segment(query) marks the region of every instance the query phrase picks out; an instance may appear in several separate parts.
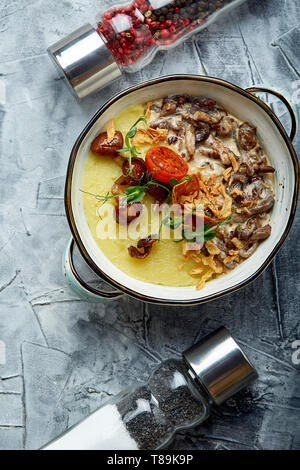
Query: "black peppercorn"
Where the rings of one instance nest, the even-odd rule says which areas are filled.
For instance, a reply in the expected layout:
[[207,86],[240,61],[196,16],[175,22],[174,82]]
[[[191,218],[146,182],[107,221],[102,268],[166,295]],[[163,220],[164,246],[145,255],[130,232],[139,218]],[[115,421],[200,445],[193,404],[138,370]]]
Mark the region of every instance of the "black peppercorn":
[[203,0],[201,0],[198,4],[198,6],[202,8],[203,10],[208,9],[208,5],[209,6],[207,1]]
[[180,17],[183,19],[187,19],[189,15],[187,11],[187,8],[182,8],[180,11]]

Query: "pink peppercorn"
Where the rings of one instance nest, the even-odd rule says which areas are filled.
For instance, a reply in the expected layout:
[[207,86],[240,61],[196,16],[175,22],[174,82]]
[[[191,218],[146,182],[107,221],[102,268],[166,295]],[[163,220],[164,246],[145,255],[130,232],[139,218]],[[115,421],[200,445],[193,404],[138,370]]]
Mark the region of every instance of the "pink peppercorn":
[[161,30],[160,34],[161,38],[168,38],[170,34],[169,30],[165,29]]
[[[186,2],[181,2],[184,8],[167,3],[164,9],[169,11],[156,12],[157,8],[154,8],[151,0],[129,0],[130,4],[111,8],[104,13],[102,17],[102,26],[100,22],[97,29],[98,33],[105,37],[108,46],[119,64],[124,65],[133,64],[140,58],[144,57],[152,46],[169,45],[178,40],[188,32],[192,31],[205,20],[199,18],[196,11],[192,18],[185,18],[186,14],[182,15],[179,13],[185,11],[186,3],[193,3],[192,1]],[[129,29],[118,33],[114,30],[111,20],[119,14],[127,15],[132,25]],[[176,13],[176,22],[171,19]]]
[[139,9],[140,9],[141,12],[146,12],[148,10],[148,6],[144,3],[145,4],[140,5]]

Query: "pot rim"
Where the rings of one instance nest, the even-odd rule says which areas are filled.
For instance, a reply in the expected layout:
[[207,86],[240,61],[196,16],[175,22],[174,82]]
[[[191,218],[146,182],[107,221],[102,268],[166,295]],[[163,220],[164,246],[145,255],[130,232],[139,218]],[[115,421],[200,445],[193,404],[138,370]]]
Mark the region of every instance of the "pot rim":
[[[104,104],[95,114],[81,132],[74,145],[71,152],[67,169],[64,198],[65,202],[65,210],[70,229],[79,250],[84,259],[93,271],[104,281],[126,294],[143,301],[156,304],[160,304],[176,306],[185,305],[195,305],[208,302],[234,292],[244,287],[258,278],[269,265],[281,247],[287,236],[291,228],[295,215],[297,203],[299,184],[299,165],[296,153],[288,136],[279,119],[267,104],[249,92],[225,80],[214,77],[189,74],[170,74],[146,81],[131,87],[115,95]],[[110,106],[121,98],[138,90],[153,85],[169,81],[175,81],[178,80],[190,80],[202,82],[207,82],[223,86],[225,88],[232,90],[254,102],[267,113],[279,131],[289,151],[293,164],[295,180],[292,205],[286,227],[280,239],[262,265],[255,272],[240,283],[216,293],[210,294],[200,299],[180,300],[172,300],[149,296],[142,294],[119,283],[114,279],[107,275],[93,260],[86,249],[77,229],[72,208],[71,197],[72,182],[74,167],[79,148],[86,135],[99,118]]]

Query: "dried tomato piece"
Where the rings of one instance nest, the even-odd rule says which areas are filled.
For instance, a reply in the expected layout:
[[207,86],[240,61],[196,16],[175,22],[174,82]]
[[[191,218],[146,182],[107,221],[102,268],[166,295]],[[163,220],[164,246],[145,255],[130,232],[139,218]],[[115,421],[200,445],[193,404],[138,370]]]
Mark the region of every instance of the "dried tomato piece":
[[184,181],[180,183],[173,187],[172,194],[172,201],[174,204],[179,203],[181,203],[181,201],[184,196],[190,196],[195,195],[195,199],[198,196],[200,188],[198,179],[196,175],[192,175],[190,180]]
[[137,247],[131,245],[128,249],[129,255],[134,258],[139,259],[145,259],[150,254],[153,244],[158,240],[158,236],[156,235],[150,235],[144,239],[140,239],[137,244]]

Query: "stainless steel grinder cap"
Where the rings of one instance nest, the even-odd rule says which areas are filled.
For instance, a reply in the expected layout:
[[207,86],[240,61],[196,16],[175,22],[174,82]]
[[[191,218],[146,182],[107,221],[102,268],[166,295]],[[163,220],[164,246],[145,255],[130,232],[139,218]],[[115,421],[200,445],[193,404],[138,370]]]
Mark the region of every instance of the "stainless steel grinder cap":
[[100,36],[92,25],[86,24],[66,37],[62,39],[48,48],[48,53],[65,77],[73,90],[78,97],[82,98],[97,90],[102,88],[121,76],[122,72],[116,62],[113,56],[106,45],[105,41]]
[[189,368],[192,377],[201,384],[212,399],[215,404],[219,405],[257,378],[258,374],[239,346],[226,328],[222,327],[208,335],[183,353],[183,357]]

